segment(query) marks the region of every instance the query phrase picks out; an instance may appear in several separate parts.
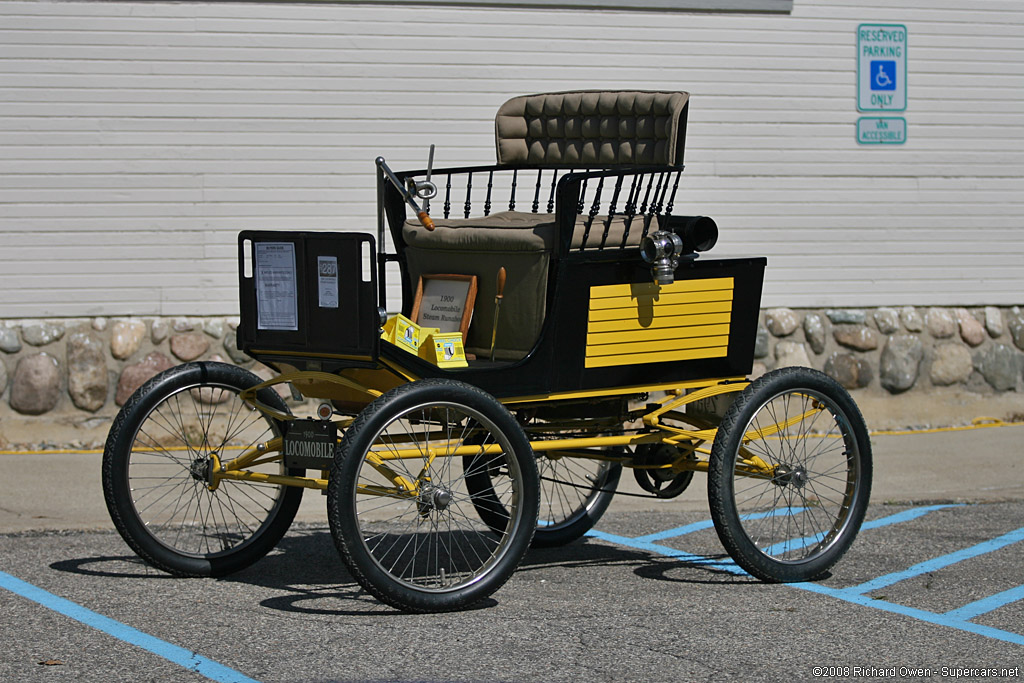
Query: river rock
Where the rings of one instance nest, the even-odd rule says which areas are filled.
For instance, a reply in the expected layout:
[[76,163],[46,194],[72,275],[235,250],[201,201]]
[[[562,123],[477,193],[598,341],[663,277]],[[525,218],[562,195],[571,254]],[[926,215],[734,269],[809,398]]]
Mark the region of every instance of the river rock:
[[966,382],[973,370],[973,364],[970,352],[962,345],[958,343],[944,343],[935,348],[930,371],[930,378],[933,384],[943,386]]
[[877,333],[866,326],[860,325],[837,325],[833,331],[833,336],[838,343],[849,348],[861,351],[866,351],[876,349],[879,345]]
[[985,327],[965,308],[956,308],[955,312],[960,328],[960,334],[962,339],[968,344],[973,347],[979,346],[987,337]]
[[165,319],[155,319],[151,326],[151,342],[155,345],[159,345],[169,336],[170,330],[170,325]]
[[974,358],[974,366],[982,375],[988,384],[998,391],[1008,391],[1016,388],[1017,380],[1021,373],[1022,357],[1012,348],[1003,344],[995,344],[977,354]]
[[5,364],[0,357],[0,398],[4,395],[6,391],[9,377],[7,369]]
[[954,312],[956,315],[956,321],[961,327],[961,338],[966,342],[972,346],[978,346],[989,337],[985,333],[985,326],[966,308],[957,308]]
[[107,329],[109,321],[106,317],[96,317],[92,319],[91,324],[93,330],[100,332],[104,331]]
[[22,345],[18,337],[17,329],[8,327],[0,327],[0,350],[9,353],[17,353],[22,349]]
[[171,324],[174,331],[177,332],[188,332],[194,330],[194,325],[192,321],[184,317],[180,317],[173,320]]
[[1000,309],[993,306],[986,306],[984,309],[985,327],[988,333],[992,338],[996,338],[1002,335],[1004,330],[1003,319]]
[[900,330],[900,319],[899,312],[893,308],[883,307],[876,310],[873,315],[874,320],[879,332],[885,335],[890,335]]
[[73,402],[78,408],[91,412],[97,411],[105,404],[108,392],[108,375],[103,344],[101,340],[90,332],[79,331],[71,334],[67,342],[68,384],[68,392]]
[[918,377],[920,365],[924,355],[924,349],[921,341],[916,335],[890,335],[881,354],[879,369],[879,377],[881,385],[892,393],[899,393],[905,391],[914,385]]
[[776,368],[794,366],[813,367],[803,343],[787,341],[779,341],[775,348]]
[[147,330],[145,322],[138,320],[119,320],[113,325],[110,342],[112,355],[119,360],[125,360],[132,356],[140,347]]
[[200,333],[193,332],[182,334],[177,334],[171,337],[170,342],[170,347],[173,354],[182,361],[191,361],[199,358],[209,349],[210,343],[208,339]]
[[924,330],[924,320],[920,313],[912,306],[907,306],[900,309],[900,320],[906,330],[912,332],[920,332]]
[[116,405],[124,405],[133,392],[155,375],[174,366],[174,362],[162,353],[153,351],[138,363],[126,366],[121,373],[118,383],[115,398]]
[[765,313],[765,319],[768,330],[776,337],[784,337],[789,335],[796,330],[800,323],[799,317],[792,309],[786,308],[768,309]]
[[209,336],[215,339],[219,340],[223,338],[226,326],[223,319],[209,319],[203,325],[203,331]]
[[769,345],[770,339],[768,330],[763,325],[758,325],[755,339],[754,356],[756,358],[763,358],[769,355]]
[[951,337],[956,333],[956,323],[951,313],[946,308],[933,307],[928,309],[925,315],[925,325],[930,335],[935,338],[939,339]]
[[1011,334],[1015,346],[1024,351],[1024,315],[1015,307],[1007,317],[1007,327]]
[[874,373],[869,363],[848,353],[836,352],[829,357],[823,368],[824,372],[834,378],[847,389],[863,388],[869,385],[873,378]]
[[62,323],[37,323],[28,325],[22,328],[22,337],[26,343],[35,346],[44,346],[61,339],[65,332],[65,328]]
[[11,387],[10,406],[21,414],[38,415],[48,412],[56,406],[59,398],[61,379],[58,360],[44,352],[22,357],[16,367]]
[[755,361],[752,366],[752,369],[748,377],[751,381],[755,380],[767,373],[768,369],[765,363],[759,361]]
[[247,365],[253,361],[253,359],[237,348],[237,335],[236,331],[229,331],[224,338],[223,345],[224,350],[228,355],[233,363],[237,365]]
[[816,313],[809,313],[804,317],[803,328],[806,340],[815,354],[820,354],[824,351],[826,342],[826,329],[824,319],[822,316]]
[[830,309],[825,312],[826,315],[833,324],[851,324],[860,325],[866,323],[866,314],[864,310],[848,309]]

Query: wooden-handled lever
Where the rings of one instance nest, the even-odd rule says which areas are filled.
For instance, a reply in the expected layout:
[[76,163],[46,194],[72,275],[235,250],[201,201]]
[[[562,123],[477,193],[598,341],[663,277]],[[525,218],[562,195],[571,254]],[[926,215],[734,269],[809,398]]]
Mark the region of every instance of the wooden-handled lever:
[[505,287],[507,276],[506,269],[502,266],[498,272],[494,314],[492,332],[492,338],[490,348],[490,361],[493,362],[494,358],[500,308],[503,298],[503,292]]

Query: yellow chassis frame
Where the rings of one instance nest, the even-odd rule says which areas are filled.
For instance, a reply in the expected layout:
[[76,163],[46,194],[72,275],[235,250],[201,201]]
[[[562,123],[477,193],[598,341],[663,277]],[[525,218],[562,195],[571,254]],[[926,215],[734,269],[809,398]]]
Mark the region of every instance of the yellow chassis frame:
[[[591,436],[530,440],[533,451],[549,453],[549,457],[576,457],[618,462],[629,467],[653,469],[671,469],[674,475],[686,471],[707,472],[711,445],[717,433],[717,427],[703,427],[678,409],[701,400],[740,391],[750,384],[745,378],[728,378],[670,385],[639,386],[589,392],[584,391],[507,399],[501,402],[508,406],[609,396],[623,396],[665,391],[667,396],[649,405],[650,410],[641,416],[645,431],[632,434],[609,436]],[[248,468],[281,460],[282,438],[278,437],[260,444],[228,462],[222,462],[214,455],[209,488],[214,491],[224,479],[326,490],[328,473],[324,470],[319,478],[255,472]],[[267,416],[280,421],[296,419],[292,416],[259,402],[255,396],[262,389],[289,382],[300,384],[305,381],[334,383],[362,392],[372,400],[383,393],[348,378],[324,372],[302,371],[286,373],[241,392],[240,399]],[[394,472],[386,463],[391,459],[422,459],[425,455],[419,447],[369,455],[370,464],[395,484],[396,488],[368,487],[361,492],[372,495],[417,495],[422,474],[415,482]],[[628,457],[617,457],[585,450],[638,445],[641,444],[667,444],[679,448],[679,457],[668,465],[633,465]],[[430,449],[423,473],[435,458],[498,452],[500,445],[486,446],[463,446],[444,450]],[[803,420],[822,408],[815,405],[812,410],[771,427],[746,434],[743,442],[770,437]],[[768,478],[773,477],[773,468],[752,453],[744,453],[741,472],[753,477]],[[666,424],[663,418],[690,424],[692,429]],[[343,429],[352,423],[350,419],[336,422]]]

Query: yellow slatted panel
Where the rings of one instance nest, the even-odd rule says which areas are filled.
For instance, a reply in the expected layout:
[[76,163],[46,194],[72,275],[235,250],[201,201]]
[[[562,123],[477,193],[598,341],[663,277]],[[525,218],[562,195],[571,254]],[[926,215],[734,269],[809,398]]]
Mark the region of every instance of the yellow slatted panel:
[[626,285],[609,285],[592,287],[589,309],[585,366],[589,368],[721,357],[727,356],[734,278],[710,278],[700,280],[684,280],[662,287],[649,283]]
[[639,330],[649,330],[718,324],[729,324],[732,315],[727,312],[711,314],[682,316],[663,318],[654,318],[648,325],[637,319],[629,320],[597,321],[588,324],[588,333],[601,332],[611,332]]
[[684,360],[691,360],[722,357],[727,356],[728,346],[714,348],[689,350],[665,351],[641,354],[632,354],[586,358],[586,368],[603,367]]
[[[732,289],[711,290],[658,295],[644,294],[629,299],[629,307],[635,308],[641,302],[648,302],[660,304],[689,304],[705,302],[726,301],[732,301]],[[623,307],[624,297],[606,297],[602,298],[591,298],[589,310],[599,310],[619,308]]]
[[731,291],[733,287],[733,278],[713,278],[677,281],[671,285],[660,287],[652,282],[644,283],[609,285],[591,287],[591,300],[612,297],[619,297],[636,298],[643,295],[656,295],[706,291],[723,289]]
[[[644,353],[663,352],[668,348],[675,350],[685,350],[708,349],[728,346],[728,335],[723,336],[697,337],[688,339],[660,340],[644,342],[633,342],[629,344],[630,353]],[[588,356],[592,357],[622,355],[622,344],[604,344],[600,345],[588,345]]]
[[731,311],[732,304],[731,300],[701,303],[669,305],[641,301],[640,305],[634,302],[632,306],[590,311],[589,320],[595,322],[614,320],[650,320],[656,317],[660,318],[674,316],[683,316],[710,313],[727,313]]
[[646,329],[632,331],[595,332],[587,334],[587,345],[621,344],[627,342],[645,342],[661,340],[668,341],[691,338],[721,336],[728,336],[730,327],[727,322],[723,324],[704,325],[688,327],[669,327],[658,329]]

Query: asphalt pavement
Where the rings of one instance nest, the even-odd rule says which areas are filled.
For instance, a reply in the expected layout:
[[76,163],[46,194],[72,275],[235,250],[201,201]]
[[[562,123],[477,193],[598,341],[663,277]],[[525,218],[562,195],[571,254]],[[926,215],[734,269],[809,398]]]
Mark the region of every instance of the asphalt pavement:
[[[1024,425],[873,437],[875,473],[871,504],[859,538],[827,578],[807,584],[763,584],[730,562],[709,524],[703,475],[677,500],[617,497],[592,533],[562,548],[531,550],[509,582],[477,609],[440,615],[405,615],[374,600],[345,571],[331,540],[321,495],[307,491],[298,521],[272,553],[252,566],[224,579],[174,579],[141,563],[113,530],[103,503],[98,453],[2,454],[0,468],[0,680],[273,682],[278,681],[646,681],[1020,680],[1024,663],[1024,479]],[[630,477],[623,476],[624,492],[635,490]]]

